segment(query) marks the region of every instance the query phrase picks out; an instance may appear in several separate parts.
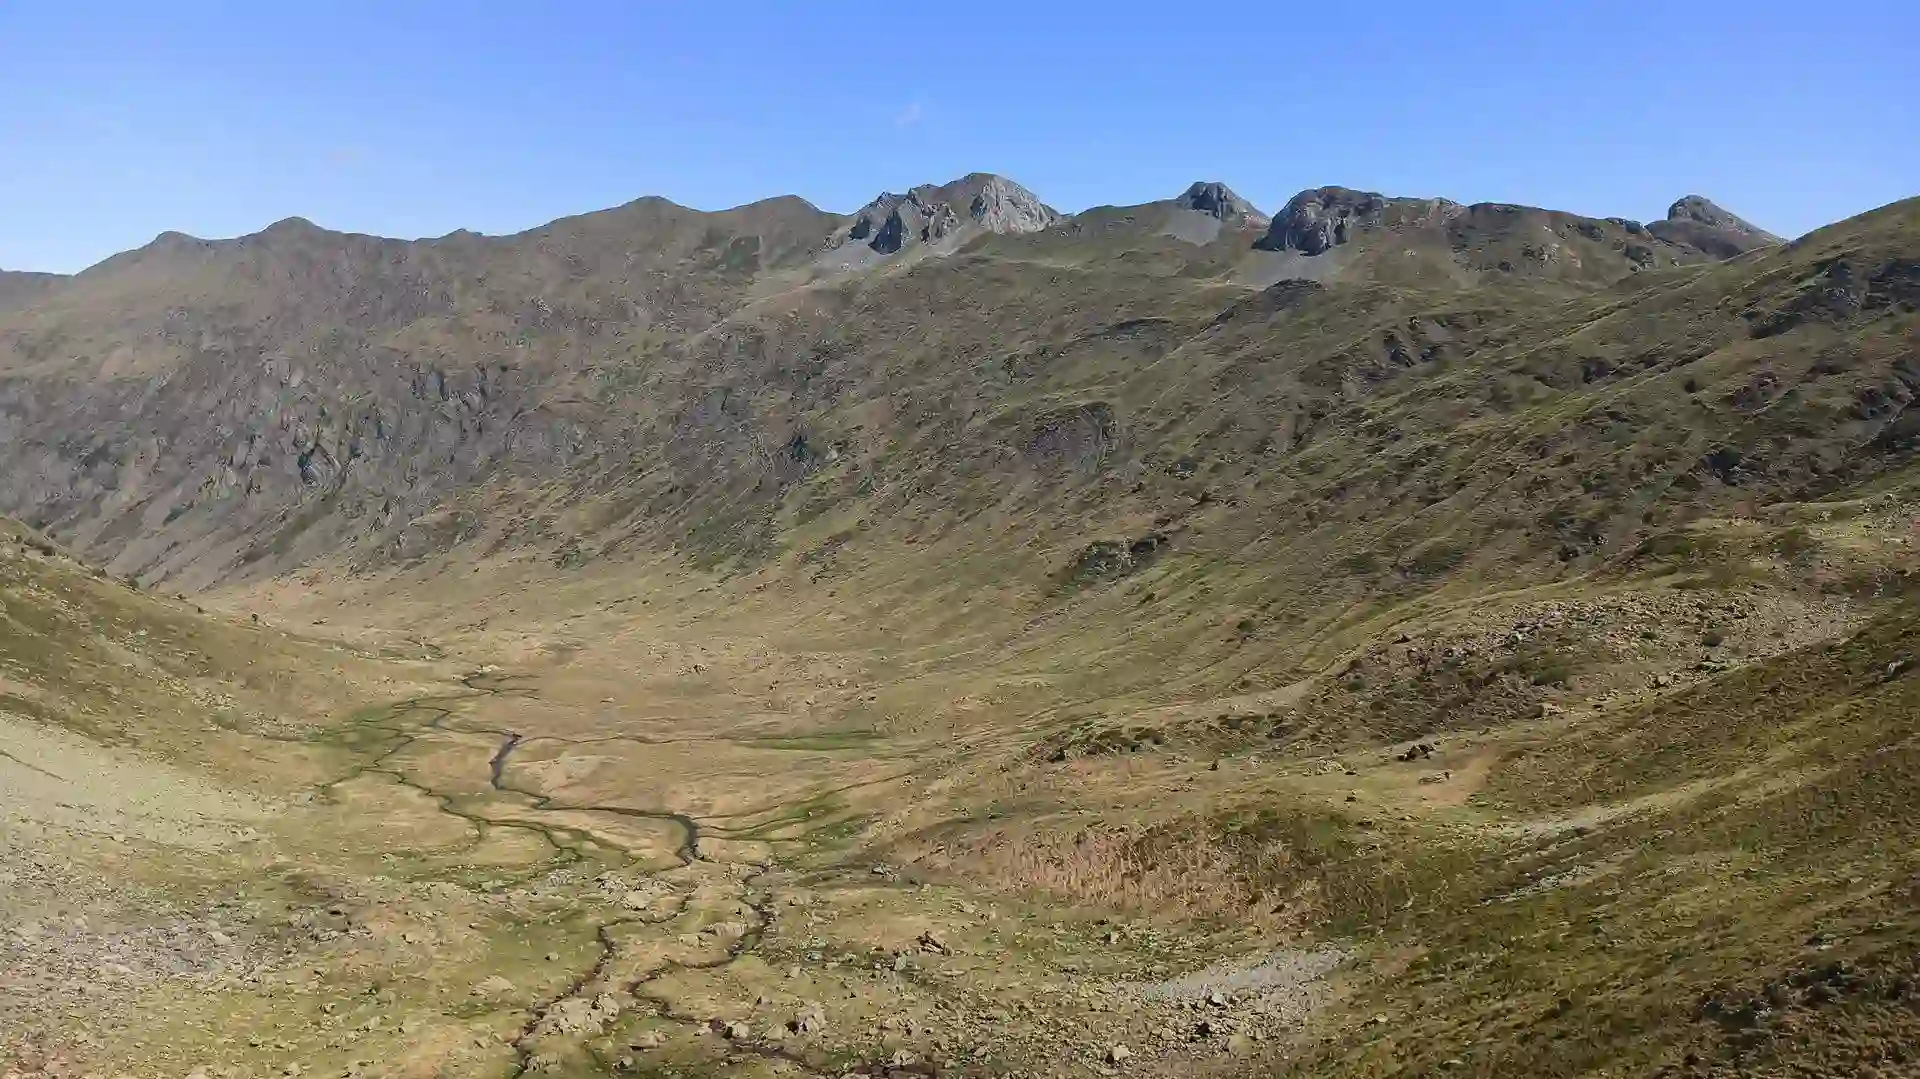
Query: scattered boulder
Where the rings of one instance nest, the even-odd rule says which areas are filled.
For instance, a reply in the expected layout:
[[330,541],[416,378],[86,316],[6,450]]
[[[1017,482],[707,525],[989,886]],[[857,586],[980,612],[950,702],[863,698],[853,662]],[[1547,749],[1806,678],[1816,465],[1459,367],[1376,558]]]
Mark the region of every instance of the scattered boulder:
[[807,1002],[802,1005],[788,1025],[794,1033],[805,1035],[823,1032],[826,1026],[826,1018],[823,1006],[814,1002]]
[[570,997],[556,1003],[536,1024],[535,1033],[543,1035],[582,1036],[596,1036],[609,1024],[617,1020],[623,1009],[621,1001],[611,993],[601,993],[590,1001],[582,997]]
[[507,979],[498,975],[493,975],[476,984],[472,990],[472,995],[482,997],[493,997],[502,995],[512,992],[514,988],[513,984]]
[[1120,578],[1140,571],[1151,565],[1170,544],[1170,538],[1160,534],[1150,534],[1130,541],[1098,540],[1088,545],[1062,575],[1062,583],[1070,587],[1084,586]]

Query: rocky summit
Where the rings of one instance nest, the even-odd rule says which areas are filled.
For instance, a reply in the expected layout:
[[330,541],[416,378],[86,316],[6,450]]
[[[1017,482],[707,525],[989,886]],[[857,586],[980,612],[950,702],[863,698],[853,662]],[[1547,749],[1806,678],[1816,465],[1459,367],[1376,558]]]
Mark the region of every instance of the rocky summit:
[[902,196],[884,192],[852,217],[836,235],[833,244],[860,243],[885,256],[911,245],[939,246],[958,242],[976,231],[1017,234],[1043,230],[1060,216],[1021,185],[996,175],[975,172],[949,184],[917,186]]
[[1180,201],[1189,208],[1218,219],[1256,227],[1265,227],[1271,219],[1224,184],[1216,181],[1197,181],[1180,196]]
[[[1331,248],[1348,243],[1359,231],[1386,227],[1389,201],[1378,194],[1339,187],[1327,187],[1302,192],[1288,201],[1271,225],[1260,245],[1269,250],[1294,250],[1310,256],[1323,254]],[[1443,221],[1460,207],[1442,199],[1427,203],[1393,199],[1397,223],[1413,224]]]
[[1755,226],[1698,195],[1689,195],[1678,200],[1670,207],[1665,220],[1654,222],[1647,230],[1653,235],[1672,242],[1686,244],[1719,257],[1730,258],[1754,249],[1783,243],[1780,238]]
[[650,197],[513,234],[381,239],[291,218],[237,239],[169,233],[72,276],[0,274],[0,1065],[8,1077],[1035,1076],[1889,1076],[1913,1074],[1920,1037],[1920,551],[1920,198],[1897,202],[1786,242],[1694,195],[1655,221],[1316,186],[1267,217],[1221,182],[1062,215],[1007,178],[979,172],[837,213],[788,196],[709,213]]

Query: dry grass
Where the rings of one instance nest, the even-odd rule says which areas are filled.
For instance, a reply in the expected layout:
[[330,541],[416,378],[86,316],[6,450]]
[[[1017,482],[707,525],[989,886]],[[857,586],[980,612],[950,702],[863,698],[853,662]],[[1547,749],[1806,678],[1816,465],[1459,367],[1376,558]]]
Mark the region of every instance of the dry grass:
[[1314,904],[1312,888],[1300,888],[1286,896],[1274,895],[1266,879],[1248,867],[1236,853],[1200,836],[1177,844],[1160,844],[1140,830],[1087,831],[1066,842],[1052,836],[995,836],[975,840],[935,865],[985,889],[1174,922],[1209,922],[1231,918],[1268,928],[1301,923],[1301,913],[1289,910],[1290,904]]

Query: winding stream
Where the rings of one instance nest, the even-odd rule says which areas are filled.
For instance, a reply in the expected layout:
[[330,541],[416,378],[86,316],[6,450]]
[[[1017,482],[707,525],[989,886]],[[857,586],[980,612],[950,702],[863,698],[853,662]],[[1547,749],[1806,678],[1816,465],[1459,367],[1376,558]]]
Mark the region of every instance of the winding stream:
[[[680,912],[662,918],[637,915],[608,918],[594,928],[601,955],[561,994],[529,1009],[526,1021],[512,1043],[517,1055],[516,1079],[536,1070],[534,1042],[544,1021],[565,1001],[584,997],[596,987],[617,989],[650,1006],[657,1019],[718,1033],[718,1022],[674,1013],[668,1001],[641,995],[643,987],[679,970],[713,970],[726,967],[757,947],[774,916],[771,895],[757,894],[757,886],[773,867],[766,861],[738,880],[742,903],[753,913],[745,933],[728,945],[723,955],[705,962],[669,961],[635,981],[615,986],[602,984],[621,949],[614,932],[625,926],[664,924]],[[391,764],[393,758],[415,744],[424,733],[450,730],[445,725],[463,701],[504,694],[536,698],[536,690],[506,685],[508,677],[476,672],[460,679],[470,693],[456,696],[422,696],[401,701],[387,709],[381,720],[360,724],[386,733],[394,739],[364,765],[322,786],[324,790],[366,774],[381,774],[436,800],[443,811],[482,827],[521,827],[539,831],[557,851],[567,852],[570,846],[559,833],[572,830],[519,821],[498,821],[455,807],[453,797],[414,781]],[[495,735],[502,739],[487,763],[490,788],[525,798],[531,811],[604,813],[627,818],[672,823],[682,837],[674,853],[682,869],[713,861],[700,850],[701,828],[690,815],[666,809],[645,809],[599,804],[554,804],[554,798],[511,786],[506,775],[513,753],[528,740],[521,732],[461,726],[459,732]],[[756,1038],[729,1043],[732,1049],[786,1062],[813,1076],[839,1076],[849,1069],[829,1068],[795,1050]],[[423,726],[407,723],[409,716],[427,717]]]

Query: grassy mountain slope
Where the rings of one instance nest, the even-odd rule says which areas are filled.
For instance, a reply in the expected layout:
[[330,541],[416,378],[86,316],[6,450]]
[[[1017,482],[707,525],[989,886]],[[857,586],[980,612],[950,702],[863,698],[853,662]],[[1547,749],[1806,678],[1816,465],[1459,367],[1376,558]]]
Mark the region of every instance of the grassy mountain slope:
[[750,568],[772,561],[806,578],[876,578],[919,602],[946,603],[973,586],[1016,590],[1035,608],[1115,614],[1102,585],[1131,566],[1088,566],[1089,578],[1061,589],[1096,543],[1149,541],[1157,574],[1204,566],[1233,580],[1207,606],[1224,623],[1281,610],[1311,626],[1352,606],[1479,582],[1546,579],[1599,566],[1696,517],[1857,484],[1904,464],[1907,362],[1914,325],[1904,253],[1915,244],[1916,205],[1904,204],[1778,250],[1541,307],[1538,293],[1284,284],[1252,295],[1204,283],[1169,293],[1152,275],[963,256],[887,277],[812,290],[794,308],[756,308],[651,361],[604,375],[576,396],[604,419],[589,440],[608,449],[560,484],[522,489],[498,513],[485,490],[454,501],[468,555],[530,543],[569,563],[670,547],[694,562]]
[[25,306],[63,280],[62,275],[0,270],[0,311]]
[[[685,429],[698,447],[738,426],[733,376],[777,346],[788,369],[746,391],[779,393],[833,358],[886,346],[909,363],[912,375],[951,384],[981,352],[1065,348],[1064,332],[1093,333],[1138,317],[1171,347],[1258,286],[1289,276],[1429,294],[1470,287],[1498,294],[1493,315],[1576,296],[1634,270],[1626,226],[1525,209],[1428,203],[1432,220],[1401,220],[1402,199],[1355,219],[1351,241],[1319,253],[1257,249],[1257,217],[1216,218],[1181,202],[1008,224],[1027,204],[1003,193],[987,203],[960,253],[927,260],[920,248],[858,271],[823,268],[814,257],[846,224],[790,198],[704,215],[653,198],[500,239],[462,234],[412,243],[330,233],[295,218],[238,241],[199,241],[173,233],[91,269],[32,307],[0,318],[0,413],[13,465],[0,505],[128,571],[200,584],[273,572],[354,543],[365,558],[419,547],[404,531],[470,533],[466,524],[445,525],[445,499],[490,484],[570,482],[654,451],[661,432]],[[782,486],[791,472],[767,442],[785,415],[746,415],[755,444],[731,473]],[[948,354],[925,353],[895,336],[929,327]],[[1704,257],[1685,243],[1663,241],[1658,266]],[[1030,361],[1018,378],[1039,394],[1053,389]],[[855,393],[876,393],[882,379],[845,371]]]
[[565,419],[542,412],[537,392],[558,370],[576,371],[581,352],[621,349],[706,327],[801,257],[834,220],[797,200],[775,200],[708,216],[651,198],[504,239],[462,235],[413,243],[326,232],[296,218],[239,240],[208,242],[173,234],[101,264],[5,323],[0,418],[11,460],[6,505],[41,524],[64,518],[63,536],[87,549],[112,549],[126,565],[150,565],[171,552],[232,571],[259,558],[247,539],[273,546],[280,566],[330,549],[339,536],[410,518],[509,459],[546,464],[576,452]]

